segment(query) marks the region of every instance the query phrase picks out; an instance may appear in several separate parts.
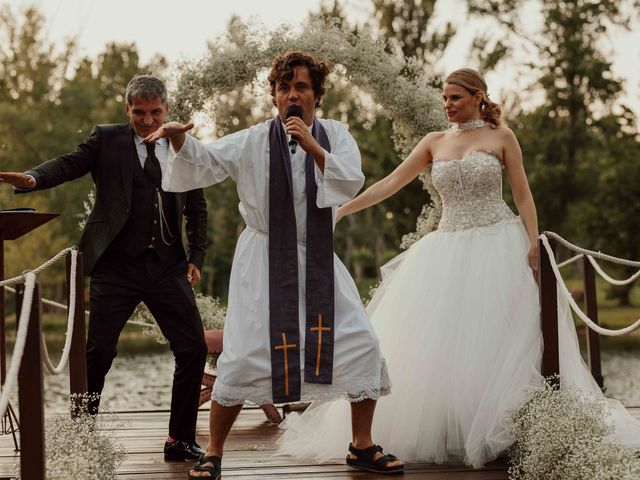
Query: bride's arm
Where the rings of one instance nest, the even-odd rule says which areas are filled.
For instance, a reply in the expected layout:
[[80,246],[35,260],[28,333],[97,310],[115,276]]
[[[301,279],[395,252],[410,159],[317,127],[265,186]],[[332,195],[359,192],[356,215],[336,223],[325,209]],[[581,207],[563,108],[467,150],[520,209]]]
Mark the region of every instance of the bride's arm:
[[531,247],[528,257],[529,263],[534,273],[537,273],[537,264],[538,226],[536,208],[526,175],[523,163],[522,153],[518,142],[513,132],[509,128],[504,128],[505,143],[504,150],[504,162],[509,182],[515,203],[524,225],[531,243]]
[[419,175],[432,162],[431,145],[433,136],[433,132],[424,137],[418,144],[407,158],[395,169],[389,175],[375,183],[358,196],[340,207],[337,213],[337,220],[341,219],[342,217],[369,207],[378,203],[391,196]]

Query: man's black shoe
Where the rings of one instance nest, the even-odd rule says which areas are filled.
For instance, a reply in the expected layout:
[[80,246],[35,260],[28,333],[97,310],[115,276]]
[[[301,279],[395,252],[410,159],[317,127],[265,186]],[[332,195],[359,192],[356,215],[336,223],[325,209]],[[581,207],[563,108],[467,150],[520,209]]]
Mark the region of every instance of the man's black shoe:
[[197,460],[205,454],[205,451],[194,441],[186,442],[188,441],[175,440],[173,443],[165,442],[164,449],[164,457],[165,461],[176,461]]

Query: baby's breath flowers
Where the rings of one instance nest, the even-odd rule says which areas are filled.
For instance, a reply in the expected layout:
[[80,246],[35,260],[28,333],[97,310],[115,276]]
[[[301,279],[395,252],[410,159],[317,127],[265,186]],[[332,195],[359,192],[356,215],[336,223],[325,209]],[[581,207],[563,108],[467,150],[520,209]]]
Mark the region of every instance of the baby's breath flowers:
[[81,231],[85,228],[88,218],[95,204],[95,189],[91,189],[88,194],[87,198],[83,202],[84,215],[81,218],[78,223],[78,226]]
[[[54,416],[45,421],[46,462],[46,476],[48,480],[67,480],[72,479],[95,480],[116,480],[117,470],[124,460],[125,452],[123,445],[114,439],[110,433],[123,428],[125,424],[113,413],[109,413],[102,405],[100,415],[88,415],[86,406],[96,397],[89,395],[72,396],[70,413]],[[17,480],[22,479],[18,466],[15,474]]]
[[515,480],[629,480],[640,478],[640,460],[630,448],[615,444],[612,425],[608,421],[609,411],[604,398],[600,399],[582,392],[574,386],[564,385],[560,388],[550,380],[540,389],[535,391],[530,397],[511,417],[513,434],[516,440],[509,452],[510,461],[509,478]]

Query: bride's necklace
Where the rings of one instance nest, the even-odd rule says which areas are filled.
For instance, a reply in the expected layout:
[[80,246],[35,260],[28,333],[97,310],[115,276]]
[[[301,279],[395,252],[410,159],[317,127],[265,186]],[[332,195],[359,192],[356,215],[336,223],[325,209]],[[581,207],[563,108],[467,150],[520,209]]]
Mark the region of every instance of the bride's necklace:
[[452,123],[450,127],[453,131],[463,131],[475,129],[483,127],[489,123],[481,119],[475,119],[467,122],[459,123]]

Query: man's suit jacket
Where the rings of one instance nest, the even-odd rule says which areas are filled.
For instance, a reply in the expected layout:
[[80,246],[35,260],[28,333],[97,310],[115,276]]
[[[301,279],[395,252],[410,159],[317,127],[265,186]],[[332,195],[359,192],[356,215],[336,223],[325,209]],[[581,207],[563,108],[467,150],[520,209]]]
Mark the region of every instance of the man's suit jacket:
[[[89,137],[72,152],[50,160],[26,172],[36,179],[36,187],[32,191],[51,188],[90,173],[96,186],[95,204],[88,218],[79,243],[79,248],[84,254],[85,270],[89,276],[97,261],[124,226],[130,213],[134,162],[139,162],[131,125],[127,124],[97,125]],[[207,219],[206,202],[202,188],[175,194],[177,219],[180,235],[182,239],[182,216],[186,217],[187,259],[201,269],[206,249],[206,238]]]

